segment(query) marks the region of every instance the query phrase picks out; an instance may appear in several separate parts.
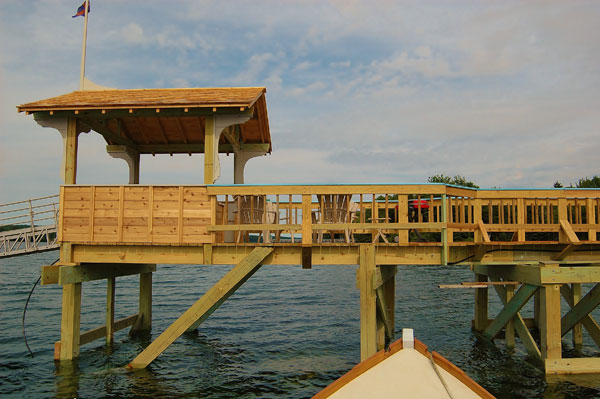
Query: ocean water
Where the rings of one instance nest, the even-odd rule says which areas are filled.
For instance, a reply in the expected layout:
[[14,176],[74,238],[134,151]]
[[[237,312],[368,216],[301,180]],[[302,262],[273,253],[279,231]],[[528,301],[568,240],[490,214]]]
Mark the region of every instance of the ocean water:
[[[198,329],[197,334],[183,335],[144,371],[128,372],[123,367],[196,300],[230,268],[221,266],[160,265],[154,274],[153,329],[151,334],[133,338],[124,330],[115,333],[115,343],[109,346],[100,340],[82,346],[79,361],[58,367],[53,361],[53,343],[59,339],[61,290],[58,286],[38,286],[33,293],[26,315],[26,335],[34,356],[29,356],[24,342],[21,325],[24,305],[30,290],[40,273],[40,266],[54,261],[59,253],[55,251],[0,260],[0,398],[309,398],[359,362],[359,296],[355,282],[355,266],[316,266],[311,270],[303,270],[298,266],[264,266]],[[529,359],[519,344],[514,352],[509,352],[501,339],[491,343],[477,339],[470,329],[473,310],[473,291],[465,289],[438,289],[437,284],[472,280],[472,274],[466,267],[406,266],[398,270],[396,300],[396,332],[399,337],[402,328],[413,328],[416,337],[457,365],[499,398],[600,398],[600,376],[590,376],[547,380],[535,360]],[[84,283],[81,325],[83,331],[99,326],[104,322],[106,282]],[[135,277],[117,278],[116,319],[136,313],[138,281]],[[600,356],[598,349],[586,335],[582,354]],[[563,338],[565,356],[579,356],[572,348],[569,335]],[[492,298],[490,314],[499,311],[499,301]]]

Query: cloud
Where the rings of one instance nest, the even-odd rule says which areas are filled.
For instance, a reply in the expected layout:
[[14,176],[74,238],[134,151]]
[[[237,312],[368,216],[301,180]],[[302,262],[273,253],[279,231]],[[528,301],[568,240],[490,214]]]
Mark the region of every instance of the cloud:
[[[86,75],[98,83],[115,87],[158,87],[266,85],[274,154],[248,162],[248,182],[349,182],[392,181],[423,182],[432,174],[462,174],[484,186],[549,187],[556,179],[568,184],[583,176],[598,175],[597,164],[600,97],[600,36],[596,34],[600,8],[596,2],[520,2],[447,4],[443,2],[292,1],[278,4],[276,11],[271,2],[226,2],[181,0],[176,7],[155,0],[143,3],[107,0],[93,8],[88,35]],[[12,39],[0,41],[0,186],[0,202],[57,191],[61,149],[60,135],[36,125],[32,118],[15,112],[14,105],[69,92],[78,86],[82,19],[71,19],[73,5],[55,1],[29,2],[0,2],[0,35]],[[127,176],[124,162],[108,158],[96,133],[82,138],[80,177],[87,182],[122,182]],[[143,157],[142,181],[169,183],[169,170],[177,171],[178,184],[200,182],[202,157]],[[232,160],[224,157],[224,179],[230,179]],[[38,154],[34,159],[23,156],[28,150]]]
[[126,43],[133,44],[143,44],[146,40],[143,29],[138,24],[134,23],[130,23],[123,27],[121,31],[121,36]]

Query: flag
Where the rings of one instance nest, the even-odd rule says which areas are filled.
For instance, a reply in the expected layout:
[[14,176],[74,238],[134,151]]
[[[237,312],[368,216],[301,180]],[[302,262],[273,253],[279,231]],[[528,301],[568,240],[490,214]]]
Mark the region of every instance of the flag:
[[[74,18],[80,16],[84,16],[85,14],[85,2],[86,4],[85,0],[82,5],[78,8],[76,14],[73,16],[71,17]],[[88,0],[88,7],[87,11],[89,14],[90,10],[90,1]]]

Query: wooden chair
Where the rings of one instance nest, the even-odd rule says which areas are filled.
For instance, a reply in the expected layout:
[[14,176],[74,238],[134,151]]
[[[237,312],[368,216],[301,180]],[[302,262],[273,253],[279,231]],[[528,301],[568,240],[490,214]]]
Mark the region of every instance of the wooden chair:
[[[267,223],[266,216],[266,200],[265,196],[247,195],[241,195],[234,197],[237,203],[238,223],[241,224],[263,224]],[[266,233],[262,230],[249,230],[247,231],[239,231],[237,235],[236,242],[249,242],[249,236],[252,231],[254,233],[259,232],[259,239],[262,234],[263,242],[265,242],[268,233]]]
[[[319,203],[319,213],[317,217],[317,223],[322,224],[328,224],[351,223],[353,215],[356,211],[352,205],[351,200],[351,195],[345,194],[326,194],[322,195],[316,195]],[[336,232],[337,233],[343,234],[346,243],[350,243],[352,239],[352,235],[349,229],[345,229],[343,230],[319,230],[318,237],[318,242],[322,244],[324,233],[327,231],[331,238],[331,242],[334,242]]]

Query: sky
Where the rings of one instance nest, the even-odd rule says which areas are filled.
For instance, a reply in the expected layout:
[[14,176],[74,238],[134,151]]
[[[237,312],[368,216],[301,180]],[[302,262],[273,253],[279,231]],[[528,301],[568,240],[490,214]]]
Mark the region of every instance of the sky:
[[[86,77],[98,84],[123,89],[138,88],[266,86],[273,154],[250,160],[246,166],[246,183],[422,183],[435,174],[461,175],[483,187],[520,188],[551,187],[556,180],[566,185],[599,174],[600,80],[600,1],[573,1],[305,1],[93,0],[89,17]],[[71,18],[82,0],[0,0],[0,203],[58,193],[62,148],[60,133],[37,125],[31,116],[16,112],[17,105],[77,90],[79,81],[83,18]],[[78,184],[126,184],[129,178],[125,161],[108,157],[102,137],[93,132],[79,136]],[[201,184],[203,179],[203,155],[146,155],[141,160],[141,184]],[[218,183],[232,183],[233,156],[221,156],[222,176]]]

